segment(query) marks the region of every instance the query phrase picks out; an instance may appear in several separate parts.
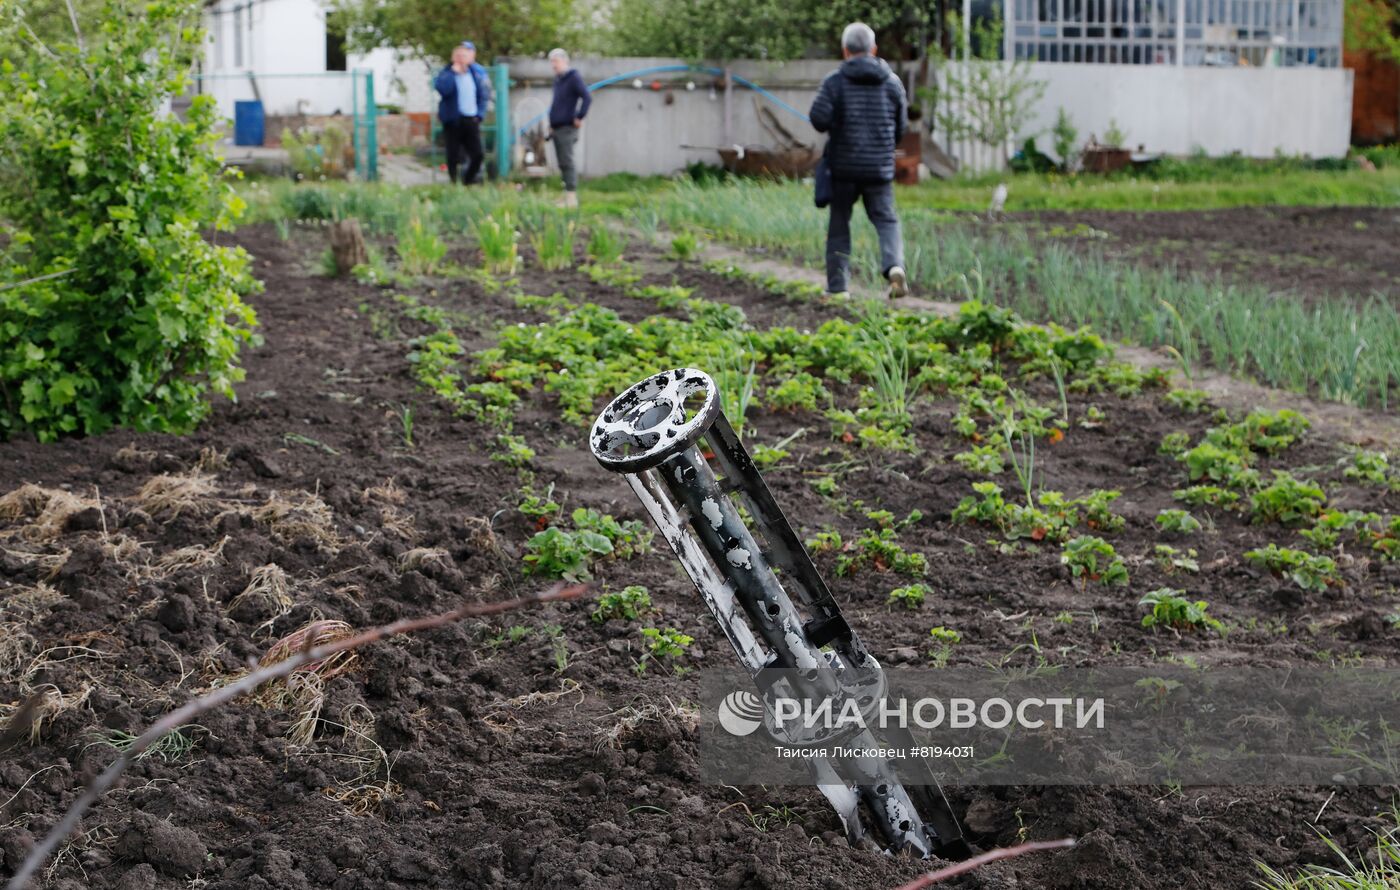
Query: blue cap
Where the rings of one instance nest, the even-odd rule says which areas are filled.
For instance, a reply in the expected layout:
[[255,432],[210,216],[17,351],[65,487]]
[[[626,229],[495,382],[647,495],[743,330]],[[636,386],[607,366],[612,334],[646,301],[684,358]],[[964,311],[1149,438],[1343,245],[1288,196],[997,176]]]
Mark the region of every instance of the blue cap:
[[469,41],[463,41],[460,45],[465,48],[475,51],[476,49],[474,42],[467,40]]

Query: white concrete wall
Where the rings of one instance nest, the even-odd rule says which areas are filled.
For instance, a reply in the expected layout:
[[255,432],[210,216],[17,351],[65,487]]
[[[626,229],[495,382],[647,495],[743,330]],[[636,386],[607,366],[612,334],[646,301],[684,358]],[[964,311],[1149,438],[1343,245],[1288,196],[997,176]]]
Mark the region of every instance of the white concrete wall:
[[[1221,68],[1040,63],[1032,71],[1048,87],[1029,130],[1039,132],[1038,147],[1048,152],[1048,134],[1060,106],[1065,108],[1085,141],[1091,133],[1101,137],[1113,119],[1134,147],[1142,143],[1147,151],[1186,154],[1200,148],[1213,155],[1237,152],[1263,158],[1279,152],[1324,157],[1344,156],[1349,141],[1352,73],[1345,69],[1299,68]],[[611,173],[669,174],[694,161],[719,162],[713,149],[684,149],[682,145],[774,144],[774,139],[759,125],[751,91],[736,86],[733,96],[733,130],[725,141],[722,94],[714,74],[695,72],[642,75],[644,82],[695,83],[695,90],[653,91],[620,84],[597,91],[592,112],[580,140],[581,171],[587,176]],[[837,65],[835,61],[807,60],[784,63],[739,62],[734,72],[749,78],[805,113],[823,76]],[[513,122],[517,128],[548,106],[552,74],[544,60],[511,61]],[[682,63],[675,59],[625,58],[583,59],[574,62],[589,84],[610,76],[652,66]],[[951,150],[973,169],[995,169],[1004,154],[999,148],[955,145]],[[797,117],[776,109],[779,119],[798,139],[819,144],[823,138]]]
[[[732,98],[733,125],[727,141],[724,137],[724,102],[718,76],[700,71],[642,75],[645,84],[657,80],[680,88],[660,92],[632,87],[631,80],[595,92],[593,106],[579,142],[580,171],[584,175],[603,175],[608,173],[669,174],[692,162],[720,163],[714,148],[685,149],[684,144],[710,147],[728,144],[773,145],[775,140],[760,126],[750,90],[736,86]],[[763,86],[806,114],[821,78],[836,65],[829,61],[800,61],[784,63],[738,62],[733,71]],[[548,111],[553,73],[543,59],[510,60],[512,122],[517,129],[537,114]],[[607,77],[649,67],[683,64],[680,60],[648,58],[580,59],[573,63],[590,85]],[[801,141],[819,145],[822,137],[800,118],[774,107],[778,119]],[[694,91],[685,90],[685,84],[694,82]],[[667,104],[667,94],[674,96],[674,104]]]
[[[1042,63],[1034,67],[1035,76],[1048,84],[1033,128],[1048,134],[1059,107],[1064,107],[1085,140],[1091,132],[1101,138],[1114,120],[1132,148],[1142,145],[1149,151],[1183,155],[1202,147],[1211,156],[1238,152],[1246,156],[1267,157],[1279,152],[1317,157],[1341,157],[1349,147],[1353,71],[1339,68],[1232,68]],[[1037,141],[1043,151],[1049,148],[1048,137]]]

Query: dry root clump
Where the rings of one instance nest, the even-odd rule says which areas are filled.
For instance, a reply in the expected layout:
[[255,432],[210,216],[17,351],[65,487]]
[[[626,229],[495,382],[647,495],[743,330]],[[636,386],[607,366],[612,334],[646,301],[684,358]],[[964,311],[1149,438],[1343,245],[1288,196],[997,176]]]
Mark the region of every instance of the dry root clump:
[[32,522],[8,534],[17,534],[26,541],[33,543],[49,543],[61,536],[70,517],[87,509],[100,508],[100,502],[94,498],[84,498],[67,491],[56,489],[47,489],[31,484],[26,484],[0,498],[0,522],[10,524],[25,518],[34,517]]
[[46,506],[50,498],[55,492],[30,483],[25,483],[20,487],[0,497],[0,522],[12,523],[21,518],[36,515]]
[[447,550],[440,548],[429,548],[425,547],[408,550],[401,555],[398,561],[399,568],[401,572],[416,570],[420,571],[430,566],[445,569],[450,565],[450,555]]
[[484,722],[493,729],[502,732],[509,732],[519,720],[516,713],[538,705],[552,703],[571,695],[578,695],[578,703],[582,703],[584,696],[580,682],[571,678],[563,678],[559,690],[547,692],[539,691],[517,696],[494,704],[483,718]]
[[180,571],[186,570],[212,567],[221,560],[223,550],[231,538],[225,536],[218,543],[211,546],[199,545],[191,545],[166,553],[159,558],[151,577],[163,578]]
[[699,727],[699,713],[695,709],[676,704],[667,698],[665,706],[652,704],[641,708],[628,707],[615,712],[610,716],[618,718],[611,725],[595,727],[596,747],[599,751],[605,747],[621,749],[627,741],[637,735],[641,727],[649,723],[659,723],[669,735],[690,735]]
[[162,474],[151,478],[131,500],[134,505],[153,517],[163,516],[172,519],[187,511],[199,513],[215,490],[212,476],[196,471],[184,474]]
[[[0,593],[0,614],[8,614],[32,618],[47,612],[51,607],[63,599],[63,594],[43,582],[30,586],[16,586]],[[4,641],[0,639],[0,646],[4,646]]]
[[[327,681],[351,669],[358,658],[353,651],[345,651],[306,665],[281,680],[270,683],[259,693],[258,699],[266,707],[290,711],[296,715],[288,734],[289,740],[298,745],[308,745],[315,737],[324,700],[324,686]],[[260,661],[260,666],[267,666],[282,661],[303,650],[335,642],[353,635],[354,631],[348,623],[337,620],[320,620],[309,623],[274,643]]]
[[244,590],[231,600],[225,610],[230,613],[245,603],[256,603],[264,606],[272,614],[257,630],[270,629],[277,620],[290,612],[295,602],[292,592],[293,585],[286,571],[276,564],[270,563],[252,570],[250,580]]
[[270,494],[266,503],[254,509],[252,514],[255,521],[267,525],[273,536],[283,543],[289,544],[306,539],[330,550],[336,550],[341,542],[335,531],[332,510],[320,497],[309,492],[301,491],[288,493],[274,492]]

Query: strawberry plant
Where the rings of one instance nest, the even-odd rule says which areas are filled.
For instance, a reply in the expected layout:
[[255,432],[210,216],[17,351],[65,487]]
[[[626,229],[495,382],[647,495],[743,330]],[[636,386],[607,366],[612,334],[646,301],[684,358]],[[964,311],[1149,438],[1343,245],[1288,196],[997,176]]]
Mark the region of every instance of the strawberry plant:
[[1376,513],[1353,510],[1343,511],[1329,509],[1322,512],[1316,519],[1312,528],[1300,529],[1298,533],[1319,550],[1332,550],[1340,544],[1342,532],[1351,532],[1354,539],[1360,543],[1373,538],[1372,525],[1379,522],[1380,516]]
[[1244,555],[1248,561],[1265,567],[1275,575],[1288,578],[1304,590],[1323,591],[1327,586],[1341,583],[1335,561],[1328,557],[1309,554],[1303,551],[1287,548],[1281,548],[1271,543],[1265,547],[1248,551]]
[[1173,497],[1178,500],[1191,506],[1213,506],[1227,509],[1238,503],[1240,499],[1239,493],[1211,485],[1197,485],[1173,491]]
[[69,434],[92,435],[116,426],[168,432],[188,432],[209,413],[209,391],[232,398],[243,373],[237,362],[241,346],[254,340],[255,314],[241,299],[257,289],[245,251],[218,243],[244,210],[215,149],[221,125],[213,97],[198,94],[179,116],[164,110],[171,95],[190,95],[189,74],[205,40],[198,24],[202,5],[191,0],[151,0],[136,15],[125,2],[106,0],[94,19],[107,25],[41,44],[22,16],[6,15],[0,23],[0,44],[11,49],[0,68],[0,230],[0,439],[26,431],[45,441]]
[[787,377],[775,386],[771,385],[765,389],[764,403],[775,410],[793,410],[802,409],[814,411],[818,409],[818,402],[829,400],[830,396],[819,378],[805,371],[801,371]]
[[1202,524],[1187,511],[1178,509],[1164,509],[1158,513],[1155,519],[1156,525],[1164,532],[1180,534],[1188,534],[1202,530]]
[[963,640],[960,632],[940,625],[932,628],[929,633],[936,645],[928,653],[935,666],[939,668],[945,667],[953,652],[956,645]]
[[1118,557],[1111,544],[1096,536],[1082,535],[1063,544],[1061,563],[1069,568],[1072,576],[1086,585],[1091,581],[1106,585],[1126,585],[1130,578],[1122,559]]
[[1208,614],[1208,603],[1202,600],[1192,601],[1182,597],[1184,591],[1164,587],[1147,593],[1139,602],[1139,606],[1151,606],[1150,612],[1142,618],[1142,626],[1146,628],[1165,627],[1178,631],[1209,629],[1219,633],[1224,631],[1224,624]]
[[919,583],[896,588],[889,593],[887,602],[891,605],[898,604],[912,610],[921,607],[931,590],[927,585]]
[[1200,568],[1196,558],[1197,550],[1188,548],[1185,552],[1166,544],[1156,544],[1153,549],[1153,559],[1160,570],[1167,574],[1171,574],[1177,571],[1198,572]]
[[1163,437],[1158,449],[1159,453],[1175,457],[1184,454],[1190,446],[1190,435],[1183,431],[1175,431],[1167,434]]
[[1381,554],[1382,560],[1400,561],[1400,515],[1391,519],[1384,531],[1376,534],[1373,549]]
[[594,509],[581,507],[574,510],[571,517],[575,527],[581,531],[598,533],[608,540],[618,558],[627,559],[646,553],[650,548],[653,533],[647,529],[640,520],[628,520],[620,522],[608,514],[601,514]]
[[1095,490],[1086,496],[1069,503],[1082,510],[1085,524],[1088,528],[1104,532],[1118,532],[1125,526],[1125,518],[1110,511],[1109,504],[1121,496],[1121,492],[1114,490]]
[[1199,414],[1209,407],[1209,397],[1207,393],[1198,389],[1173,389],[1166,393],[1163,397],[1166,402],[1179,410],[1189,414]]
[[1254,523],[1276,522],[1286,525],[1298,523],[1316,517],[1321,511],[1326,501],[1326,496],[1321,487],[1310,481],[1298,480],[1286,471],[1274,470],[1274,482],[1251,495],[1251,516]]
[[1344,462],[1343,476],[1348,479],[1389,488],[1400,492],[1400,469],[1392,469],[1387,453],[1357,449]]
[[1005,471],[1003,460],[1003,450],[1000,446],[990,445],[974,445],[970,451],[958,453],[953,456],[953,460],[969,472],[980,475],[998,475]]
[[630,585],[620,591],[608,592],[599,596],[597,608],[591,613],[592,621],[600,623],[613,619],[628,620],[637,620],[641,614],[652,611],[652,602],[646,587],[638,585]]
[[526,544],[525,574],[576,581],[590,578],[593,563],[612,554],[613,546],[606,536],[593,531],[575,532],[551,526],[533,536]]
[[1203,441],[1194,447],[1179,454],[1176,458],[1186,464],[1190,479],[1194,481],[1202,479],[1225,483],[1231,487],[1243,487],[1240,482],[1248,479],[1248,466],[1249,456],[1238,451],[1229,449],[1209,441]]
[[642,657],[634,667],[635,672],[643,675],[649,661],[669,665],[673,673],[678,674],[683,673],[685,669],[675,664],[675,660],[683,656],[688,648],[693,642],[693,638],[673,628],[660,629],[654,628],[643,628],[640,632],[645,642],[645,649]]

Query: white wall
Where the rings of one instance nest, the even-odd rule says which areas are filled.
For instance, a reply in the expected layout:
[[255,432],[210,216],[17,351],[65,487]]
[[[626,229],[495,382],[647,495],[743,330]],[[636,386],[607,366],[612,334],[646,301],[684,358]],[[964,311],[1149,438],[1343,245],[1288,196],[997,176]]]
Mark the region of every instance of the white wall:
[[[1032,71],[1048,85],[1034,128],[1048,133],[1059,107],[1064,107],[1085,140],[1091,132],[1101,138],[1113,120],[1127,137],[1127,148],[1143,144],[1148,151],[1183,155],[1201,147],[1214,156],[1234,152],[1255,157],[1269,157],[1279,151],[1316,157],[1341,157],[1349,148],[1353,71],[1339,68],[1232,68],[1039,63]],[[1039,139],[1042,149],[1048,148],[1048,138]]]
[[[1048,85],[1031,130],[1040,131],[1039,148],[1049,150],[1048,133],[1059,107],[1064,107],[1085,141],[1091,133],[1101,137],[1114,119],[1133,148],[1142,143],[1147,151],[1186,154],[1200,147],[1213,156],[1236,152],[1265,158],[1279,152],[1324,157],[1343,156],[1349,148],[1352,72],[1345,69],[1301,68],[1220,68],[1039,63],[1031,70]],[[696,82],[695,91],[673,90],[674,104],[666,104],[666,94],[621,84],[598,91],[580,142],[582,172],[587,176],[626,171],[641,174],[669,174],[696,160],[718,164],[714,150],[681,148],[685,145],[717,146],[724,144],[722,91],[710,92],[716,76],[700,72],[644,75],[643,81]],[[836,61],[807,60],[784,63],[736,62],[734,69],[805,113],[823,76],[835,67]],[[551,73],[543,60],[513,60],[512,119],[517,128],[549,105]],[[775,141],[759,124],[750,90],[734,88],[732,143],[764,145]],[[681,62],[674,59],[613,58],[576,60],[575,64],[589,84],[608,76],[642,68]],[[954,146],[952,150],[976,170],[998,167],[1003,151],[981,146]],[[776,108],[779,119],[801,140],[820,144],[823,137],[798,118]]]
[[[734,143],[754,145],[774,144],[774,139],[761,127],[753,105],[754,93],[737,85],[733,92],[733,128],[726,142],[724,135],[723,93],[714,74],[696,71],[643,75],[646,84],[655,79],[681,88],[662,92],[633,88],[630,81],[597,91],[579,143],[580,169],[584,176],[626,171],[641,174],[669,174],[693,161],[719,164],[719,156],[712,148],[686,149],[682,145],[715,146]],[[821,78],[836,66],[832,61],[800,61],[784,63],[737,62],[734,72],[753,80],[806,114]],[[517,129],[531,117],[548,109],[554,73],[543,59],[510,60],[512,122]],[[609,76],[655,66],[684,64],[677,59],[635,58],[582,59],[573,62],[589,85]],[[822,138],[803,120],[775,107],[778,119],[801,141],[819,145]],[[693,92],[683,89],[688,82],[696,84]],[[665,102],[668,91],[674,98],[673,105]]]
[[[326,72],[326,6],[316,0],[220,0],[206,6],[204,21],[208,33],[201,90],[216,97],[221,115],[233,117],[234,102],[256,98],[247,73],[253,72],[267,115],[352,113],[353,107],[352,82],[346,72]],[[430,111],[427,66],[392,49],[377,49],[368,54],[347,56],[347,69],[368,68],[374,72],[376,102],[404,105],[408,111]],[[241,14],[243,48],[242,65],[236,64],[234,33],[235,7],[249,6]]]

